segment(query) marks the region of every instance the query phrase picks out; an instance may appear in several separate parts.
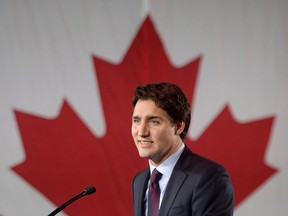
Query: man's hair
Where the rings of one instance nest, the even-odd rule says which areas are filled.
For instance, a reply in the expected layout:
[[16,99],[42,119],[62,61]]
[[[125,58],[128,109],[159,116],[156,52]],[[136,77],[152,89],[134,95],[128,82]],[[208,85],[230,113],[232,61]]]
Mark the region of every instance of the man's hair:
[[132,100],[133,105],[135,106],[138,100],[150,100],[154,101],[156,105],[166,111],[169,115],[174,123],[178,123],[183,122],[185,123],[185,127],[183,131],[180,135],[181,139],[184,141],[186,137],[190,125],[191,113],[190,106],[186,97],[182,90],[177,85],[169,83],[163,82],[158,82],[154,83],[151,83],[137,87],[135,90],[134,96]]

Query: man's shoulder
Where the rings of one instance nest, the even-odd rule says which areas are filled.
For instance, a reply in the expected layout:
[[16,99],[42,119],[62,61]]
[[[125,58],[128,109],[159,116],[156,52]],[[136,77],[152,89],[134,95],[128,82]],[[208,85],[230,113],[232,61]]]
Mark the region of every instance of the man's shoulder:
[[149,177],[149,170],[150,172],[149,168],[150,167],[146,168],[143,170],[137,173],[134,177],[133,182],[138,181],[136,180],[141,180],[142,178],[142,180]]
[[185,164],[187,169],[199,172],[203,172],[206,170],[214,170],[220,172],[226,172],[226,170],[224,166],[219,163],[218,162],[206,157],[193,152],[187,147],[186,147],[184,151],[182,156],[183,156],[181,161],[180,159],[180,163]]
[[150,168],[148,167],[144,169],[137,173],[136,173],[135,177],[138,176],[148,175],[148,174],[150,170]]

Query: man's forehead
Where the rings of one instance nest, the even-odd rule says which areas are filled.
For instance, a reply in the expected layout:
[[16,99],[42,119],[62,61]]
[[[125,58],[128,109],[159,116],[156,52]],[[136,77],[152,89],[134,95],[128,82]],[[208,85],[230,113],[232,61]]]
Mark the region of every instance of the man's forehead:
[[141,100],[141,101],[139,100],[135,105],[134,110],[133,108],[133,112],[146,113],[155,113],[164,111],[164,110],[156,105],[154,101],[150,100]]
[[132,117],[144,119],[161,118],[161,119],[166,118],[170,119],[171,118],[167,112],[163,109],[157,106],[154,101],[150,100],[143,100],[137,102],[133,110]]

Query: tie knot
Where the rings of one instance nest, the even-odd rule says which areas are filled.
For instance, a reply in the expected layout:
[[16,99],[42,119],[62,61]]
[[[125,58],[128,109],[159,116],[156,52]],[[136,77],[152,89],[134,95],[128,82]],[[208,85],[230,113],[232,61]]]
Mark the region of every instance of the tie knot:
[[162,177],[162,173],[161,173],[156,169],[154,169],[152,173],[150,181],[152,182],[150,183],[158,183],[158,182],[161,178]]

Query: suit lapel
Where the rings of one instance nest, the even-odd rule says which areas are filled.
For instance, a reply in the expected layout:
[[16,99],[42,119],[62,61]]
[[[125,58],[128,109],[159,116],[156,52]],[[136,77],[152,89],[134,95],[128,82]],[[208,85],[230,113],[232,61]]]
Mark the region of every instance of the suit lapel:
[[147,189],[148,180],[150,175],[150,171],[149,168],[140,173],[139,176],[138,175],[137,180],[134,185],[134,196],[135,194],[134,201],[134,209],[136,209],[136,215],[144,215],[145,210],[144,201],[145,193]]
[[191,154],[190,150],[186,147],[185,148],[181,156],[175,166],[167,186],[166,189],[162,202],[159,213],[159,216],[164,216],[168,215],[168,214],[177,194],[181,188],[184,182],[187,177],[187,175],[184,171],[188,166],[189,168],[190,162],[192,160],[189,159]]

